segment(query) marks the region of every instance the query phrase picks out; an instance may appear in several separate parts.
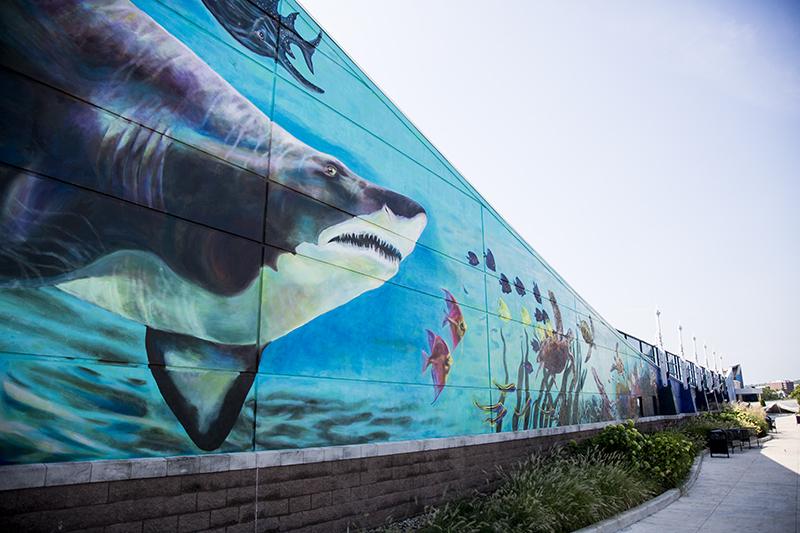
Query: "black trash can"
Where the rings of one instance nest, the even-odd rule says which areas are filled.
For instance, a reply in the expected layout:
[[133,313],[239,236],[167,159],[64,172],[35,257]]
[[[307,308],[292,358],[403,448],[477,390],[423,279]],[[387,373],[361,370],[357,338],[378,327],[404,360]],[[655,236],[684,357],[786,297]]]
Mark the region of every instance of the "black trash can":
[[724,429],[717,429],[709,431],[709,446],[710,456],[714,458],[714,454],[719,454],[717,455],[725,454],[726,457],[730,457],[728,446],[728,437]]

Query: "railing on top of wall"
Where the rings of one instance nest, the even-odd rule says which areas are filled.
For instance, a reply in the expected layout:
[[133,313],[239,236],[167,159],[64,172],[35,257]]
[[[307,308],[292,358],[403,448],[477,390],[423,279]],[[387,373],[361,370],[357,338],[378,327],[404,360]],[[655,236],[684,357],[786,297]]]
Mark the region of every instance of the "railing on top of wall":
[[[641,352],[641,354],[661,369],[666,363],[667,376],[683,382],[685,377],[689,385],[702,389],[706,392],[710,392],[714,389],[722,387],[726,378],[723,373],[717,372],[682,358],[668,351],[663,352],[659,348],[624,331],[617,331],[630,343]],[[711,378],[709,383],[707,376]]]

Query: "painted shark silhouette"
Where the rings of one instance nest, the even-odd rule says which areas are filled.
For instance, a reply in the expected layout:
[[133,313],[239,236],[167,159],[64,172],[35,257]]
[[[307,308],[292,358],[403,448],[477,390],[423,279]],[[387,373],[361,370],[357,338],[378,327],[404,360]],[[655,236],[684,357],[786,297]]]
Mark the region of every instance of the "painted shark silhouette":
[[278,11],[279,0],[203,0],[204,4],[229,34],[245,47],[262,56],[273,58],[307,89],[320,93],[325,91],[301,75],[293,63],[295,56],[291,46],[297,46],[310,73],[314,73],[313,55],[322,38],[321,32],[310,42],[300,36],[295,26],[298,13],[294,12],[286,16],[280,15]]
[[[203,450],[216,450],[229,435],[254,380],[261,351],[270,342],[378,286],[396,274],[400,265],[412,252],[428,218],[416,201],[362,179],[342,162],[299,141],[266,116],[188,48],[130,2],[123,0],[39,2],[12,0],[0,7],[4,32],[0,32],[0,158],[0,288],[51,286],[146,327],[145,344],[150,369],[163,397],[194,443]],[[196,369],[223,369],[227,372],[209,372]]]

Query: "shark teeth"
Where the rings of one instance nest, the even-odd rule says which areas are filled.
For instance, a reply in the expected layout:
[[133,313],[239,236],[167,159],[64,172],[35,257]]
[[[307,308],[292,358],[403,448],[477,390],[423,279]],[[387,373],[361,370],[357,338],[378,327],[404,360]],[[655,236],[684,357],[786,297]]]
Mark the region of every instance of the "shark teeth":
[[369,233],[345,233],[334,237],[327,242],[332,243],[337,243],[355,246],[356,247],[366,248],[374,251],[390,261],[400,262],[402,259],[402,254],[396,247],[373,234]]

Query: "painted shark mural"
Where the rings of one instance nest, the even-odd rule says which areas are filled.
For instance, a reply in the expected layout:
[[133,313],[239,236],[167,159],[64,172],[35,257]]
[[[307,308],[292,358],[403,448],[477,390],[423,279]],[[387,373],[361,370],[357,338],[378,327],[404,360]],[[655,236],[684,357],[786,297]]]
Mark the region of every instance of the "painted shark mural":
[[[9,73],[4,77],[6,99],[4,135],[11,135],[20,112],[34,117],[22,120],[41,132],[42,152],[16,162],[22,168],[36,167],[41,175],[53,172],[45,161],[54,161],[60,172],[78,175],[82,186],[100,190],[109,185],[111,195],[148,207],[170,211],[170,202],[183,202],[182,190],[209,179],[229,180],[227,173],[241,173],[347,207],[348,211],[315,211],[279,186],[268,190],[272,209],[265,230],[279,241],[264,251],[263,265],[245,261],[247,251],[206,235],[199,225],[170,231],[163,240],[151,238],[162,222],[150,217],[120,218],[114,203],[87,199],[86,195],[20,169],[4,168],[0,191],[5,205],[0,263],[0,283],[5,287],[49,286],[146,326],[145,344],[149,367],[162,395],[195,444],[203,450],[215,450],[227,436],[252,385],[261,351],[268,343],[394,277],[426,225],[426,212],[416,201],[364,180],[338,159],[302,143],[273,122],[186,47],[134,5],[126,1],[102,2],[13,3],[3,7],[9,31],[3,36],[3,56],[13,65],[35,65],[37,78],[90,101],[92,105],[54,104],[52,93],[23,89],[22,75]],[[326,260],[358,266],[372,275],[337,279],[315,277],[315,269]],[[187,379],[181,368],[187,365],[236,371],[206,380]],[[249,301],[259,301],[261,311],[257,329],[246,316]],[[220,2],[206,2],[218,17],[227,16]],[[104,74],[96,79],[85,74],[88,65]],[[114,122],[104,111],[110,109],[127,120]],[[186,131],[184,143],[171,137],[171,131]],[[57,138],[69,131],[72,137],[64,142]]]
[[663,393],[658,368],[607,324],[515,233],[293,0],[8,0],[0,9],[0,464],[100,459],[320,446],[522,430],[653,414]]

